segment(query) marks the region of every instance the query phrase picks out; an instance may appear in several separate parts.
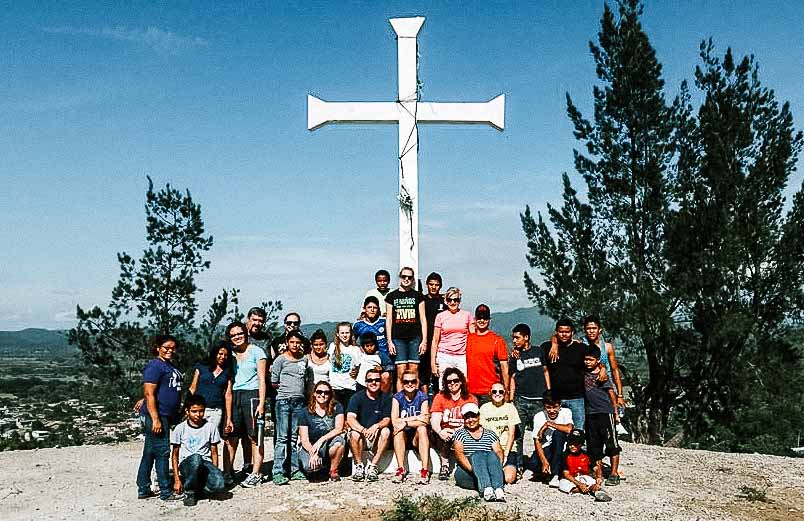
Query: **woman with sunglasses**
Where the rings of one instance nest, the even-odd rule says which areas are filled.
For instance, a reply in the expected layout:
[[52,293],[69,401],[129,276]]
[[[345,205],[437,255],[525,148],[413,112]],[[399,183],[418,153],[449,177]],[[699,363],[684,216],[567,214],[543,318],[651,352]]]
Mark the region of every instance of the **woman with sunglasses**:
[[[256,487],[262,480],[261,468],[264,455],[264,445],[257,440],[256,418],[265,415],[267,360],[266,353],[260,348],[248,342],[246,325],[236,320],[226,327],[225,334],[232,350],[232,358],[234,377],[232,385],[232,400],[226,402],[226,425],[223,432],[227,435],[226,448],[228,455],[224,460],[224,471],[227,482],[234,481],[232,465],[235,459],[238,439],[242,438],[243,445],[249,443],[251,447],[251,471],[241,483],[244,488]],[[248,467],[244,461],[244,469]]]
[[502,464],[503,460],[503,451],[498,437],[492,430],[481,427],[479,419],[479,409],[476,404],[468,403],[462,407],[462,414],[464,421],[464,427],[455,432],[455,439],[453,446],[456,460],[458,464],[455,474],[456,483],[459,487],[472,490],[477,490],[486,501],[505,501]]
[[439,480],[448,480],[450,475],[450,468],[449,459],[455,432],[464,425],[462,411],[463,406],[469,403],[478,404],[477,399],[467,391],[465,375],[457,368],[451,367],[443,371],[441,391],[435,396],[430,410],[431,414],[430,423],[440,455],[441,465],[438,477]]
[[299,444],[297,448],[299,462],[303,471],[310,480],[323,475],[324,470],[328,468],[330,481],[340,481],[338,468],[345,453],[344,424],[344,409],[334,398],[332,387],[327,381],[319,381],[314,386],[313,392],[309,396],[306,408],[298,414],[298,428]]
[[517,455],[514,446],[516,429],[521,423],[520,417],[514,404],[506,401],[506,390],[502,383],[497,382],[492,385],[490,393],[491,401],[484,404],[479,408],[480,423],[484,428],[494,431],[498,437],[503,451],[503,470],[505,482],[509,484],[514,483],[517,478]]
[[472,316],[468,311],[460,309],[461,297],[461,290],[456,287],[450,287],[445,294],[446,310],[439,313],[435,319],[433,339],[430,351],[432,372],[439,377],[447,367],[454,367],[460,369],[463,374],[467,373],[466,355],[467,338],[472,327]]
[[399,288],[389,293],[385,298],[387,312],[386,317],[387,338],[389,354],[394,360],[397,372],[396,391],[402,391],[401,375],[406,371],[418,371],[420,355],[425,353],[427,333],[427,323],[424,302],[424,295],[414,288],[415,278],[414,270],[409,267],[403,267],[399,272],[400,284]]

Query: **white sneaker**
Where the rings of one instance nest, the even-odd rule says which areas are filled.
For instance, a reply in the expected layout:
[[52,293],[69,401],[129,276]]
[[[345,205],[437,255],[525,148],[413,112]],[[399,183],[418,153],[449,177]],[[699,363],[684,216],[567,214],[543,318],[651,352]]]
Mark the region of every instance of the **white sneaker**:
[[353,469],[353,473],[351,478],[353,481],[360,482],[364,480],[365,478],[364,468],[362,464],[356,464]]
[[559,484],[560,480],[559,480],[558,476],[553,476],[548,485],[549,485],[550,488],[559,488]]
[[502,488],[498,488],[494,490],[494,494],[496,501],[501,502],[505,502],[505,496],[504,492]]
[[483,493],[483,497],[485,501],[494,501],[495,498],[494,491],[491,487],[488,487],[484,489]]

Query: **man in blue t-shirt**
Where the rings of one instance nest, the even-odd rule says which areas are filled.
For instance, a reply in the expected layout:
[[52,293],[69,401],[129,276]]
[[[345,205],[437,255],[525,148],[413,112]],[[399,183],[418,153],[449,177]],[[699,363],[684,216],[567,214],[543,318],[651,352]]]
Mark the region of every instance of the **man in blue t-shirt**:
[[419,382],[416,371],[407,370],[403,373],[401,378],[403,389],[393,396],[391,415],[391,420],[393,428],[393,443],[397,464],[397,468],[393,481],[401,484],[407,476],[406,464],[406,450],[410,447],[417,448],[421,463],[419,484],[425,484],[429,482],[429,432],[428,428],[430,416],[428,396],[418,388]]
[[[353,395],[349,402],[347,409],[347,424],[351,430],[349,440],[354,462],[352,480],[357,481],[378,481],[377,464],[388,446],[390,438],[391,412],[391,396],[386,393],[382,393],[380,389],[381,379],[381,369],[373,368],[366,373],[366,389]],[[365,449],[373,451],[373,458],[363,466],[363,454]]]

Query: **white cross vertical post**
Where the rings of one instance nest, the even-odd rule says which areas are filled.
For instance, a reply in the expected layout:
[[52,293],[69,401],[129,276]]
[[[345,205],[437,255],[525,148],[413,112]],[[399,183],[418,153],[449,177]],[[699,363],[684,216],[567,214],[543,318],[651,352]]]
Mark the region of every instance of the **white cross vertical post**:
[[504,94],[486,102],[462,102],[452,103],[422,102],[418,100],[417,55],[417,35],[424,22],[424,17],[390,19],[390,23],[397,35],[398,47],[398,97],[396,102],[328,102],[308,94],[308,130],[314,130],[327,123],[398,123],[399,165],[399,267],[411,266],[419,277],[418,196],[418,123],[475,123],[488,124],[499,130],[504,129]]

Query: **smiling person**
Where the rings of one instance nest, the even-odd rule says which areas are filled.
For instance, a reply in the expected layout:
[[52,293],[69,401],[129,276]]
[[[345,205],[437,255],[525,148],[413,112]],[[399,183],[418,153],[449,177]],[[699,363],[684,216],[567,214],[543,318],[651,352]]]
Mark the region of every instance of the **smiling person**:
[[[372,482],[379,479],[377,464],[390,443],[391,409],[391,395],[381,392],[381,371],[377,368],[373,368],[367,372],[366,381],[367,388],[354,394],[350,400],[347,409],[347,423],[350,429],[349,442],[354,461],[352,479],[359,482],[364,480]],[[373,457],[363,465],[365,450],[373,451]]]
[[[548,387],[556,399],[561,400],[562,406],[571,410],[574,427],[583,431],[585,424],[585,396],[584,377],[586,369],[584,362],[585,346],[582,342],[573,339],[574,326],[571,320],[564,318],[556,322],[555,332],[558,348],[558,358],[553,361],[549,355],[545,362],[549,374]],[[549,343],[545,342],[542,347],[546,352],[549,348]]]
[[495,432],[498,436],[503,453],[503,471],[506,484],[514,483],[517,479],[518,458],[515,442],[517,427],[521,422],[517,409],[512,403],[506,401],[506,389],[502,383],[497,382],[491,386],[490,395],[491,401],[484,404],[480,407],[480,421],[482,426]]
[[420,356],[426,349],[427,323],[424,304],[424,296],[414,288],[415,277],[414,270],[409,267],[403,267],[400,271],[400,284],[399,288],[389,293],[385,299],[387,310],[387,334],[389,353],[392,357],[396,357],[395,363],[397,372],[397,380],[396,391],[402,390],[402,374],[406,371],[415,371],[418,375],[418,367]]
[[146,406],[139,409],[144,427],[144,445],[137,476],[138,498],[145,499],[154,495],[151,489],[151,471],[155,467],[160,490],[160,499],[167,501],[182,499],[181,495],[173,494],[169,477],[170,451],[169,431],[179,421],[180,398],[182,387],[182,374],[173,364],[174,355],[177,348],[177,339],[169,335],[156,335],[152,341],[152,348],[156,356],[143,369],[143,390]]
[[493,385],[501,381],[506,390],[509,388],[509,375],[508,352],[504,339],[490,329],[491,316],[489,306],[480,303],[475,310],[475,331],[468,335],[466,346],[467,384],[469,392],[477,396],[481,405],[490,399],[490,391]]
[[409,446],[418,449],[421,465],[419,484],[427,484],[430,478],[429,471],[429,407],[428,396],[418,388],[419,383],[416,373],[412,371],[408,371],[402,374],[403,390],[393,396],[391,415],[394,451],[398,467],[393,479],[394,483],[402,483],[406,478],[408,473],[405,467],[406,459],[406,452]]
[[462,488],[477,490],[485,501],[505,501],[503,469],[502,465],[504,457],[499,439],[494,431],[482,427],[479,420],[479,409],[476,403],[466,403],[461,410],[465,425],[455,433],[454,449],[456,460],[458,464],[455,474],[456,484]]
[[[225,333],[229,340],[233,355],[234,378],[232,386],[232,400],[227,405],[227,419],[224,431],[228,435],[226,447],[229,454],[223,463],[230,465],[234,462],[237,448],[238,437],[242,439],[243,444],[248,443],[251,447],[251,470],[240,484],[246,488],[257,486],[262,480],[261,468],[264,456],[264,447],[258,444],[255,418],[265,415],[267,356],[262,349],[248,342],[246,325],[236,320],[227,326]],[[224,468],[227,481],[233,481],[232,468]]]
[[[385,302],[385,298],[390,291],[389,287],[391,278],[390,273],[384,269],[380,269],[375,274],[374,278],[376,287],[369,290],[364,296],[364,300],[370,296],[376,298],[380,302]],[[386,317],[386,309],[384,305],[380,310],[381,316]]]
[[446,368],[453,367],[460,369],[463,374],[467,374],[466,348],[468,335],[472,328],[472,316],[468,311],[459,309],[462,298],[460,289],[456,287],[450,287],[445,294],[446,310],[441,312],[436,316],[432,344],[430,351],[431,355],[431,367],[434,374],[440,376]]
[[311,336],[311,352],[306,355],[307,363],[306,388],[311,392],[316,383],[322,381],[328,382],[331,369],[331,363],[329,354],[327,352],[327,337],[323,330],[317,329]]
[[336,401],[330,384],[325,381],[319,381],[314,386],[313,392],[309,396],[306,408],[299,413],[298,423],[299,443],[297,448],[300,466],[310,480],[328,469],[330,481],[340,481],[338,468],[345,453],[345,441],[343,434],[345,424],[343,407]]
[[427,322],[426,350],[420,358],[419,373],[420,387],[427,394],[430,386],[435,385],[434,392],[438,392],[438,378],[433,376],[431,358],[431,349],[434,332],[434,327],[435,317],[442,311],[446,310],[444,296],[440,293],[443,283],[441,275],[436,272],[432,272],[427,276],[426,283],[427,292],[424,297],[425,309],[425,314]]
[[449,460],[455,432],[463,426],[462,407],[468,403],[478,404],[477,399],[467,391],[465,376],[458,368],[450,367],[443,371],[441,390],[435,397],[430,409],[431,413],[430,423],[440,455],[441,463],[438,479],[443,481],[449,479],[450,473],[450,467]]
[[[221,433],[223,432],[223,416],[225,411],[231,409],[232,389],[232,377],[229,360],[230,356],[228,342],[222,341],[211,346],[208,358],[205,363],[196,364],[193,375],[193,379],[189,387],[190,395],[201,395],[205,401],[204,418]],[[224,449],[224,460],[227,453]]]
[[305,405],[305,378],[307,371],[307,361],[302,350],[303,336],[299,331],[291,331],[286,335],[287,349],[273,362],[271,370],[271,384],[276,390],[276,439],[274,448],[273,483],[277,485],[285,485],[291,480],[305,479],[304,474],[300,471],[298,455],[295,451],[298,437],[298,417]]

